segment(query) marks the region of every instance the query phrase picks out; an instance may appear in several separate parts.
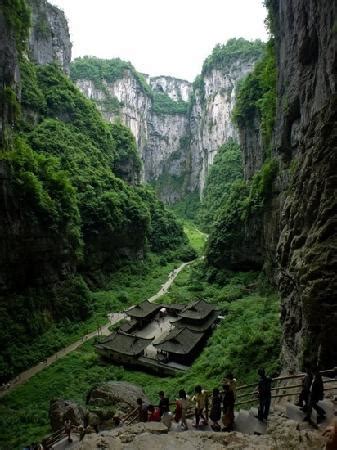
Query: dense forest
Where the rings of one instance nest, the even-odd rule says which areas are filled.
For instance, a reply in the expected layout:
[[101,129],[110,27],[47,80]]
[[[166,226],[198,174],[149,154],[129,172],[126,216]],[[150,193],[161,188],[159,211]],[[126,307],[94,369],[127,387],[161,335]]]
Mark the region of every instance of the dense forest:
[[[29,349],[32,342],[55,322],[80,321],[89,317],[92,311],[91,289],[103,285],[118,268],[137,260],[145,260],[151,252],[170,252],[167,258],[188,260],[194,256],[182,228],[149,188],[139,184],[141,165],[134,138],[129,130],[120,123],[111,125],[104,122],[94,104],[85,98],[56,64],[38,66],[29,60],[26,53],[29,24],[29,12],[23,0],[14,4],[8,3],[5,10],[7,20],[15,36],[19,58],[21,81],[17,88],[7,87],[5,102],[10,103],[12,127],[3,140],[0,158],[7,175],[8,197],[4,206],[9,216],[6,234],[11,250],[10,262],[5,269],[6,277],[1,295],[1,374],[3,380],[46,355],[43,350],[34,355]],[[15,229],[14,223],[19,223],[19,229]]]
[[[152,403],[162,388],[172,400],[183,386],[191,395],[195,384],[211,389],[222,382],[224,375],[232,371],[240,384],[257,382],[257,367],[264,367],[269,375],[300,372],[306,365],[327,369],[336,366],[336,182],[336,7],[326,0],[317,8],[303,0],[265,0],[269,42],[234,38],[214,47],[193,83],[174,77],[151,77],[139,73],[129,61],[84,56],[71,61],[71,41],[64,13],[44,0],[3,0],[0,10],[1,45],[0,194],[0,447],[8,450],[20,448],[29,440],[38,441],[51,432],[49,410],[51,398],[71,399],[97,417],[99,408],[86,406],[87,394],[98,383],[115,380],[139,384]],[[216,321],[191,365],[171,376],[160,376],[99,358],[96,343],[102,344],[100,332],[114,333],[125,320],[112,323],[111,318],[148,299],[166,306],[181,308],[196,300],[208,301],[217,312]],[[23,371],[32,367],[40,373],[21,379]],[[78,344],[69,354],[54,353]],[[110,418],[119,410],[114,404]]]

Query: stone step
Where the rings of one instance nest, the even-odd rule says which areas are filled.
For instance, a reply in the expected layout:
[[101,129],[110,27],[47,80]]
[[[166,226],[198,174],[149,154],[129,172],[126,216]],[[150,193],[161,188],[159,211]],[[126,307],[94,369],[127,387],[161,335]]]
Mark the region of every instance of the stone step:
[[235,423],[234,427],[235,431],[238,431],[245,434],[254,434],[255,428],[256,423],[257,419],[253,418],[249,412],[250,411],[244,410],[239,410],[241,411],[237,413],[235,417]]
[[[290,419],[298,422],[302,422],[306,415],[300,408],[291,403],[287,403],[285,407],[286,416]],[[317,404],[323,408],[326,413],[327,420],[322,423],[324,424],[330,422],[334,416],[335,410],[334,404],[328,399],[324,399]],[[312,415],[312,419],[315,423],[317,420],[317,413],[313,408]]]

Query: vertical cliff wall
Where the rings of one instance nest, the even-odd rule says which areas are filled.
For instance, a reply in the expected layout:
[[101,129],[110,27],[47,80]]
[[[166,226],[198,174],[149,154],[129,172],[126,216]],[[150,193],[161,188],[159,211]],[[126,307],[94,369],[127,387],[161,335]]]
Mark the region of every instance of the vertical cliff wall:
[[[337,327],[337,270],[337,194],[336,172],[337,166],[337,53],[337,4],[326,0],[319,2],[312,0],[269,0],[269,18],[275,37],[277,68],[277,96],[276,115],[271,148],[264,147],[262,140],[263,128],[260,114],[248,114],[251,104],[246,100],[247,114],[251,121],[240,128],[240,141],[243,152],[245,177],[250,183],[250,193],[247,197],[249,207],[244,221],[236,221],[236,229],[240,231],[239,239],[227,240],[226,252],[228,261],[221,260],[222,265],[240,266],[243,254],[259,254],[259,261],[280,291],[282,302],[281,319],[283,326],[283,347],[282,354],[284,365],[294,369],[302,368],[305,362],[318,363],[327,368],[337,364],[337,339],[335,331]],[[254,203],[254,191],[267,180],[271,172],[265,162],[259,172],[268,151],[278,168],[277,176],[263,198],[263,208],[255,208]],[[261,105],[261,101],[254,97],[254,86],[250,85],[251,99]],[[253,262],[250,256],[249,267],[253,267]]]
[[[288,366],[299,366],[306,359],[313,360],[317,359],[323,367],[329,367],[337,364],[337,305],[336,301],[337,283],[337,181],[336,177],[337,159],[337,4],[328,0],[317,1],[287,0],[276,2],[272,13],[276,24],[278,68],[278,99],[275,138],[275,154],[279,157],[282,167],[279,183],[284,190],[280,197],[280,219],[275,228],[280,232],[276,251],[277,283],[282,296],[283,356]],[[290,178],[290,182],[283,182]]]
[[63,11],[50,4],[45,0],[26,0],[31,9],[31,28],[29,38],[29,48],[31,59],[37,63],[42,65],[55,62],[60,65],[64,72],[68,74],[71,57],[71,46],[68,24]]
[[239,58],[225,65],[221,69],[213,68],[202,75],[202,79],[201,87],[197,87],[191,112],[191,156],[192,160],[191,171],[191,182],[190,186],[191,190],[197,189],[202,193],[209,167],[212,163],[219,147],[230,139],[238,140],[238,132],[232,121],[231,116],[236,100],[236,91],[237,83],[252,70],[256,61],[256,56],[246,61]]
[[[202,193],[207,172],[219,147],[230,138],[238,139],[238,134],[231,120],[231,114],[235,104],[237,83],[253,69],[255,63],[261,55],[263,43],[251,44],[244,40],[232,40],[237,46],[228,58],[228,53],[232,52],[224,45],[221,50],[227,58],[218,62],[214,57],[193,86],[189,81],[164,76],[143,78],[132,66],[117,59],[108,61],[91,58],[78,59],[72,65],[71,75],[79,88],[87,97],[93,99],[107,121],[112,122],[120,120],[131,129],[136,139],[143,164],[143,180],[156,184],[159,194],[164,201],[172,203],[180,199],[189,192],[198,191]],[[251,47],[258,47],[258,51],[252,51]],[[241,50],[246,45],[248,49]]]

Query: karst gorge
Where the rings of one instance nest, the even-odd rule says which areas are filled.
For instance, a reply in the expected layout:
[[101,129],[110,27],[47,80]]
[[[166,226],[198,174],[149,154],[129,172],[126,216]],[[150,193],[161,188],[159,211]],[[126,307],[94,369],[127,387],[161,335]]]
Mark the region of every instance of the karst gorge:
[[[132,406],[139,395],[156,404],[157,393],[162,389],[173,401],[182,387],[191,391],[199,384],[210,390],[221,384],[225,373],[234,372],[238,385],[257,382],[257,368],[262,367],[274,377],[300,373],[309,365],[326,371],[337,366],[337,194],[336,164],[337,136],[337,3],[330,0],[265,0],[268,42],[235,37],[216,45],[193,82],[170,76],[140,73],[129,61],[85,56],[72,59],[71,32],[64,12],[45,0],[0,0],[1,121],[0,126],[0,349],[0,450],[23,448],[29,442],[39,442],[63,426],[66,412],[55,414],[56,402],[71,401],[73,426],[81,414],[102,431],[114,429],[113,417],[124,414],[118,383],[122,383]],[[274,424],[251,439],[237,416],[237,427],[231,434],[215,433],[217,440],[195,441],[192,433],[180,441],[173,432],[139,429],[123,440],[121,434],[89,436],[51,448],[95,448],[142,449],[135,436],[150,449],[179,448],[325,449],[325,441],[308,431],[293,442],[284,440],[289,431],[275,433]],[[147,317],[159,323],[162,312],[174,317],[163,340],[154,335],[152,349],[168,342],[178,344],[178,328],[186,331],[186,341],[201,340],[186,357],[164,366],[164,359],[153,362],[146,350],[137,361],[105,360],[96,349],[118,339],[146,340],[140,329]],[[203,323],[172,328],[172,323],[201,317],[209,307],[211,311]],[[151,441],[152,433],[166,433],[169,441]]]

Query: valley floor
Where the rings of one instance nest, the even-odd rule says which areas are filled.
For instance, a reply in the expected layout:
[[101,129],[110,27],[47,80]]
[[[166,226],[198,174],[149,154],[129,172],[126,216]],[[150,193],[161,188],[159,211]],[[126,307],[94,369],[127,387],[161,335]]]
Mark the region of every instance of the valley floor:
[[[154,300],[153,293],[160,288],[161,298],[165,303],[188,302],[196,298],[204,298],[217,304],[224,318],[214,332],[203,352],[187,372],[179,376],[163,378],[137,371],[127,370],[122,367],[103,363],[97,356],[93,347],[92,339],[87,340],[69,354],[57,360],[0,400],[0,450],[8,450],[18,448],[24,444],[40,439],[50,431],[48,413],[49,403],[52,398],[68,398],[80,403],[84,403],[88,389],[98,382],[109,380],[124,380],[140,385],[151,400],[156,401],[158,390],[163,389],[171,398],[175,398],[179,389],[183,387],[189,392],[199,383],[210,388],[217,386],[226,371],[233,370],[240,383],[256,380],[256,368],[264,364],[270,373],[278,370],[279,341],[280,334],[279,321],[279,303],[276,296],[257,281],[258,273],[229,273],[220,281],[208,281],[201,258],[177,273],[173,283],[173,277],[163,284],[163,274],[153,273],[154,283],[150,273],[144,279],[140,279],[138,274],[129,273],[118,286],[111,286],[111,290],[95,293],[96,302],[101,305],[98,309],[106,319],[106,312],[122,312],[121,302],[124,298],[125,306],[150,297]],[[194,245],[199,245],[199,252],[206,236],[194,230]],[[166,278],[173,268],[172,264],[165,264]],[[153,288],[152,294],[144,296],[145,286]],[[112,295],[115,300],[118,294],[119,302],[108,303]]]

